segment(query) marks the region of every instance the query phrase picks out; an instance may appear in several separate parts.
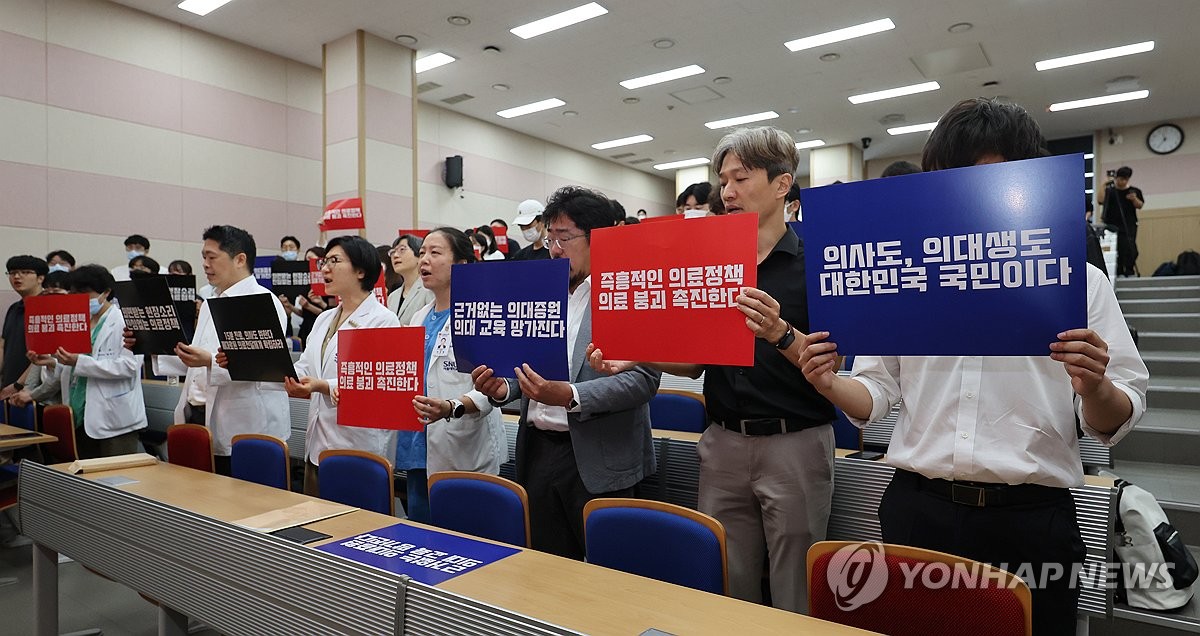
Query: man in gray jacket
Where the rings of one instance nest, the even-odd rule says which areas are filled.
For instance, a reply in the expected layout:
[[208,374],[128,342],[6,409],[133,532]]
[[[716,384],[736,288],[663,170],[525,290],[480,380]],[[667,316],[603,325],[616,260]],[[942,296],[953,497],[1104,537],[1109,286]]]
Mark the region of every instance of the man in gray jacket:
[[517,443],[517,479],[528,491],[533,549],[577,559],[585,557],[582,512],[587,501],[599,497],[633,497],[634,485],[657,470],[650,431],[648,402],[658,390],[661,373],[639,366],[611,376],[599,374],[588,365],[585,351],[591,340],[590,231],[613,225],[610,202],[604,195],[584,188],[567,186],[555,192],[543,212],[552,258],[570,258],[570,273],[567,321],[569,382],[546,380],[527,364],[515,370],[516,380],[499,379],[485,366],[472,371],[476,387],[498,406],[520,398],[521,414]]

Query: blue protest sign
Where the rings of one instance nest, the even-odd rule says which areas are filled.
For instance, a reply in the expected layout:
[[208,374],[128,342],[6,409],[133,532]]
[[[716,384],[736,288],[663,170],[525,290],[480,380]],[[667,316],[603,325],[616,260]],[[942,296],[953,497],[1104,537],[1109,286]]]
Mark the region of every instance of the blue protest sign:
[[549,380],[569,381],[566,328],[569,269],[569,259],[505,261],[454,265],[451,278],[452,336],[457,368],[466,374],[481,364],[492,368],[498,377],[513,378],[515,368],[527,362],[536,373]]
[[434,585],[493,563],[518,552],[517,548],[489,543],[401,523],[363,533],[341,541],[318,546],[317,549],[377,568],[408,576],[422,583]]
[[254,276],[259,284],[266,289],[272,289],[272,264],[279,257],[268,255],[266,256],[256,256],[254,264]]
[[1079,154],[954,169],[806,189],[803,193],[805,259],[811,329],[829,332],[843,354],[880,355],[1048,355],[1050,345],[1064,329],[1087,328],[1084,208],[1084,163]]

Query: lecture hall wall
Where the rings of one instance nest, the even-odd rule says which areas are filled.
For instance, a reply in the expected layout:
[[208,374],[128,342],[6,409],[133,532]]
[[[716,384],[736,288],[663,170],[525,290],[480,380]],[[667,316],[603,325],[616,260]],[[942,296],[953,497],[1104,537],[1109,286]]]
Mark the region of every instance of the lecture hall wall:
[[[0,3],[0,257],[26,253],[43,256],[52,249],[67,249],[82,263],[98,262],[110,267],[124,262],[122,238],[136,232],[151,239],[151,256],[164,265],[181,257],[198,267],[201,230],[215,223],[233,223],[254,233],[262,252],[274,252],[280,235],[294,234],[307,244],[316,241],[322,194],[322,70],[102,0],[5,0]],[[422,103],[418,110],[418,208],[421,227],[479,225],[497,217],[512,219],[519,200],[544,197],[561,185],[577,183],[595,187],[621,200],[631,213],[641,206],[652,211],[675,198],[670,181]],[[441,185],[441,161],[454,153],[465,156],[465,188],[457,193]],[[0,291],[0,306],[6,306],[17,297],[5,284]],[[382,244],[393,237],[368,237]]]

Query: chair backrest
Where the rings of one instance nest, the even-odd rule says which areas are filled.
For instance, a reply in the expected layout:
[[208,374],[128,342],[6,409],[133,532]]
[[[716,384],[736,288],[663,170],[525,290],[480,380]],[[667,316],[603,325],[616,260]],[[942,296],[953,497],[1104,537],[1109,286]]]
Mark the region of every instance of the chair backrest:
[[529,548],[530,542],[529,510],[527,493],[521,485],[497,475],[460,471],[443,471],[429,475],[429,502],[432,524],[442,528]]
[[285,490],[290,490],[290,459],[286,443],[275,437],[258,434],[239,434],[232,437],[231,452],[231,475],[235,478]]
[[987,564],[940,552],[890,544],[841,541],[826,541],[814,544],[807,554],[807,565],[810,613],[814,617],[868,630],[903,636],[910,635],[967,634],[996,635],[1031,634],[1031,598],[1028,586],[1018,577]]
[[585,539],[587,559],[590,563],[718,594],[728,594],[728,581],[725,530],[716,519],[694,510],[663,502],[637,499],[615,498],[600,498],[589,501],[584,508]]
[[705,404],[702,397],[692,392],[661,389],[649,402],[651,427],[655,429],[702,433],[707,425]]
[[369,452],[345,449],[331,450],[320,453],[318,469],[319,495],[324,499],[384,514],[394,515],[394,484],[391,464],[384,458]]
[[208,472],[215,472],[215,468],[212,448],[211,433],[206,426],[195,424],[174,424],[167,429],[167,454],[169,463]]
[[37,430],[36,421],[36,402],[32,402],[22,407],[7,403],[7,424],[33,431]]
[[42,432],[56,437],[57,441],[41,445],[43,450],[48,456],[48,463],[67,463],[79,460],[76,441],[73,411],[69,405],[49,405],[44,408],[42,419]]
[[863,449],[862,438],[862,431],[852,423],[840,408],[835,407],[836,418],[833,422],[833,428],[835,436],[835,448],[858,451]]

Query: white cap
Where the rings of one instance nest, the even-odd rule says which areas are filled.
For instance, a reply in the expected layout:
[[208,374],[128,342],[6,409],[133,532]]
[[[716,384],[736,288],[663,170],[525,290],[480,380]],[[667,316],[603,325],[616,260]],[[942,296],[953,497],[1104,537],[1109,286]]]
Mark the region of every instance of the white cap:
[[513,221],[513,225],[527,225],[533,222],[535,218],[541,215],[544,210],[544,206],[538,201],[533,199],[529,199],[521,202],[518,206],[518,215]]

